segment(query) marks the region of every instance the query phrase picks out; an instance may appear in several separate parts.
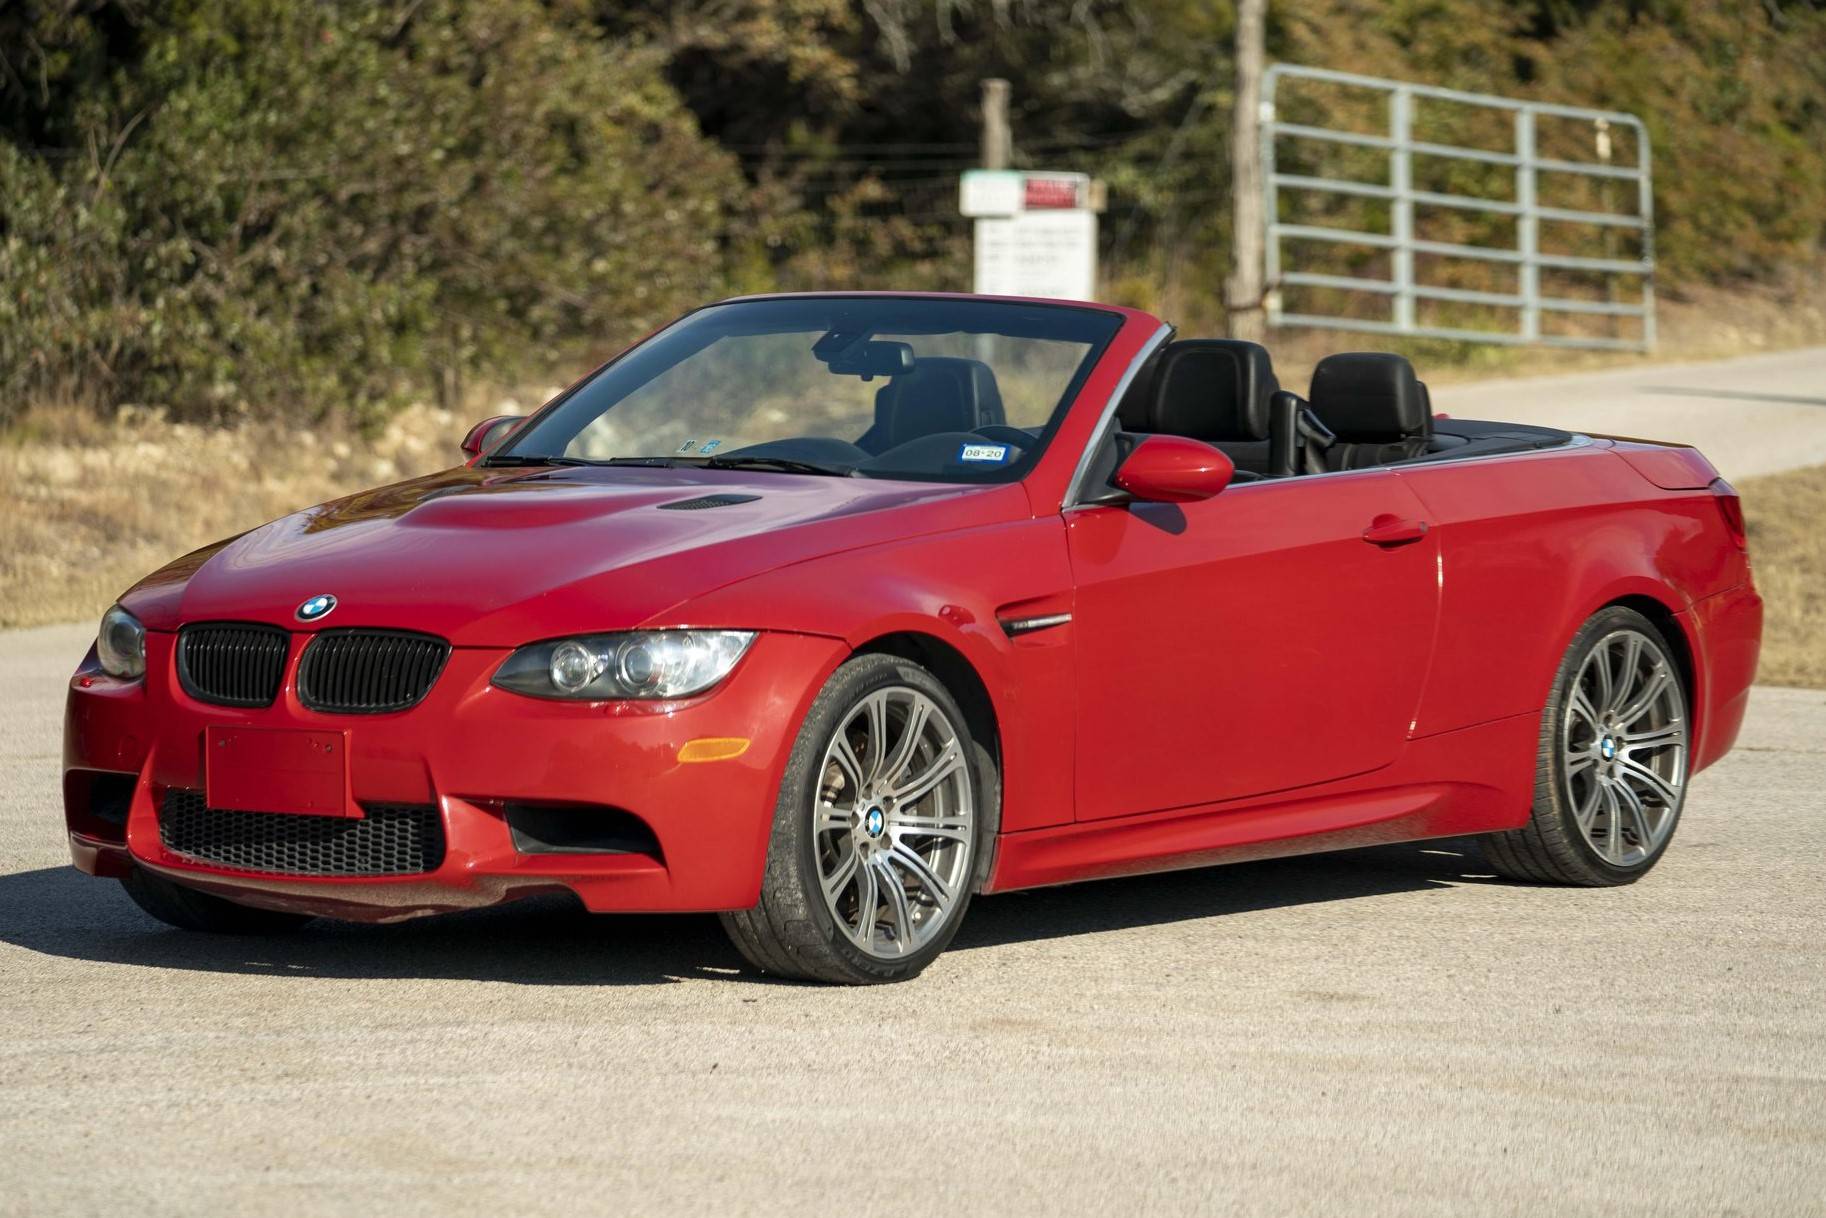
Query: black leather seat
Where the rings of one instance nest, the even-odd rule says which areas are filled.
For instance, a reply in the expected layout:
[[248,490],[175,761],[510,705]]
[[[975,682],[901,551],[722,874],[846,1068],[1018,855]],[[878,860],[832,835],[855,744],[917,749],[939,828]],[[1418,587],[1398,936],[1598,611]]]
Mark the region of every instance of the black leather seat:
[[1425,456],[1431,451],[1432,421],[1429,395],[1407,359],[1394,353],[1338,353],[1321,360],[1313,372],[1309,408],[1338,438],[1323,454],[1327,470],[1359,469]]
[[1227,453],[1239,470],[1263,474],[1269,469],[1270,400],[1279,389],[1268,351],[1259,344],[1237,340],[1199,339],[1174,342],[1162,350],[1149,393],[1127,396],[1118,409],[1118,419],[1125,431],[1176,435],[1204,441]]
[[911,371],[893,378],[876,393],[874,423],[857,442],[862,449],[877,455],[912,440],[935,433],[972,432],[981,427],[1006,423],[1005,411],[994,373],[984,362],[968,358],[927,356],[919,358]]

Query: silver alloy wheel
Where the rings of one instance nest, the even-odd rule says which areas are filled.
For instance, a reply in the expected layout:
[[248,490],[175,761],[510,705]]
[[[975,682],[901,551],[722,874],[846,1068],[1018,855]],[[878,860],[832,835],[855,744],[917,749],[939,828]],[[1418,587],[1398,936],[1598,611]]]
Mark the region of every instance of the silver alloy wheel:
[[944,709],[924,693],[906,686],[892,686],[870,692],[845,714],[824,753],[815,805],[813,846],[825,905],[850,942],[877,958],[900,958],[928,943],[948,921],[969,884],[975,847],[976,820],[964,741]]
[[1566,701],[1562,734],[1564,796],[1587,843],[1606,862],[1618,868],[1635,867],[1654,855],[1673,830],[1686,777],[1688,730],[1682,686],[1663,649],[1637,630],[1621,628],[1602,637],[1583,661]]

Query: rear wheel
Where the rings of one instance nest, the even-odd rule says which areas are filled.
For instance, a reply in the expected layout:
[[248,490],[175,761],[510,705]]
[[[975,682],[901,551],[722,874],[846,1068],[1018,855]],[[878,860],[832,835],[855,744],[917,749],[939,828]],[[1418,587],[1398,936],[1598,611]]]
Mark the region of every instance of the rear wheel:
[[921,971],[948,945],[962,920],[993,834],[996,780],[992,761],[971,734],[965,717],[951,693],[925,668],[899,657],[865,654],[839,668],[814,703],[792,751],[777,803],[760,902],[754,909],[721,915],[726,929],[747,960],[768,974],[856,985],[909,979]]
[[312,920],[311,916],[249,907],[184,886],[136,867],[122,882],[127,893],[142,910],[159,920],[180,929],[221,934],[259,935],[280,934],[295,930]]
[[1484,855],[1499,873],[1514,879],[1592,886],[1629,884],[1651,869],[1671,841],[1683,806],[1688,768],[1690,724],[1682,674],[1668,643],[1653,624],[1635,610],[1614,606],[1594,615],[1576,635],[1561,664],[1543,717],[1534,804],[1530,822],[1519,830],[1484,837]]

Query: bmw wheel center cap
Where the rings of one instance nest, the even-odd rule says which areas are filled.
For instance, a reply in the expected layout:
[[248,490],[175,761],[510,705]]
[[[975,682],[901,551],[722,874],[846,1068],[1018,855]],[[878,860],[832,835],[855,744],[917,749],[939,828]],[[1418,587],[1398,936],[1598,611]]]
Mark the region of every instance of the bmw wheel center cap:
[[1613,738],[1607,735],[1600,741],[1600,751],[1604,759],[1608,761],[1615,758],[1617,751],[1617,747]]
[[885,820],[883,812],[880,807],[871,807],[868,811],[865,818],[865,826],[868,833],[873,837],[879,837],[883,831]]
[[295,615],[298,620],[308,622],[319,620],[330,613],[337,606],[337,600],[333,595],[319,594],[304,601],[297,609]]

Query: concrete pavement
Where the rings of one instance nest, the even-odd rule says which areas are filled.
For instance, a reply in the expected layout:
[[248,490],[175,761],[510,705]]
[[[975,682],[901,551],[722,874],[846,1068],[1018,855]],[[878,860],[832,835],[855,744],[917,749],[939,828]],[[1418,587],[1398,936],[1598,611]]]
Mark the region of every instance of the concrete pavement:
[[1826,693],[1759,689],[1739,750],[1695,781],[1682,828],[1660,868],[1631,889],[1580,892],[1492,882],[1467,843],[1447,842],[1110,882],[981,900],[951,952],[914,984],[863,991],[774,984],[747,973],[710,918],[589,918],[558,903],[528,904],[383,928],[320,923],[291,938],[226,941],[159,927],[117,890],[68,868],[58,813],[58,703],[89,629],[59,627],[0,636],[0,1214],[456,1215],[642,1213],[1820,1214],[1826,1189],[1826,957],[1818,918],[1826,882]]
[[1441,385],[1433,388],[1434,408],[1462,417],[1504,420],[1550,426],[1579,432],[1624,435],[1696,445],[1731,480],[1826,463],[1826,346],[1702,363],[1670,363],[1555,376]]

